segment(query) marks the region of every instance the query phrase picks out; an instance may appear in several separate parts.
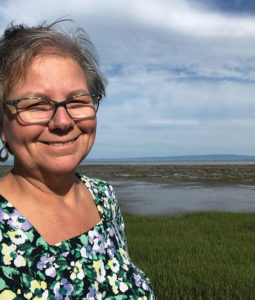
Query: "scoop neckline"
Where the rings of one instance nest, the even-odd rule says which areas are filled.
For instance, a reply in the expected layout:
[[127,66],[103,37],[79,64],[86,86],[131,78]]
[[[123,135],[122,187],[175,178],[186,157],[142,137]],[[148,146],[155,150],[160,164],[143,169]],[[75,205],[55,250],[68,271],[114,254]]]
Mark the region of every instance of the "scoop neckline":
[[[91,188],[90,183],[91,179],[90,179],[86,176],[82,174],[76,173],[76,175],[81,181],[88,189],[92,196],[98,211],[100,218],[99,222],[92,227],[88,230],[82,233],[65,240],[59,242],[54,244],[49,244],[42,236],[39,232],[34,226],[18,209],[1,194],[0,193],[0,198],[8,205],[6,206],[12,208],[17,211],[18,214],[28,222],[31,226],[31,227],[28,231],[30,231],[32,229],[34,233],[38,236],[37,239],[42,239],[47,246],[47,248],[58,248],[65,243],[70,243],[70,244],[76,239],[78,239],[84,235],[88,235],[90,231],[94,230],[96,226],[102,226],[105,219],[105,215],[101,212],[102,206],[101,208],[100,202],[97,198],[97,194],[93,193],[93,189]],[[3,201],[0,201],[0,208],[3,209],[2,205]],[[23,230],[24,234],[28,237],[25,230]]]

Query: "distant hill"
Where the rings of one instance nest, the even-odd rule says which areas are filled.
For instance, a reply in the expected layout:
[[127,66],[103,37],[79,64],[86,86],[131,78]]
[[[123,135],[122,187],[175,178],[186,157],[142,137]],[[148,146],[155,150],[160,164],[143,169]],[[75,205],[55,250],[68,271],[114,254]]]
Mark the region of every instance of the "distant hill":
[[87,159],[87,161],[140,161],[253,161],[255,160],[255,156],[249,155],[243,155],[223,154],[212,154],[208,155],[197,155],[175,156],[165,156],[161,157],[157,156],[151,157],[145,157],[123,158],[118,158],[114,159],[112,158],[106,159],[108,158],[102,159]]

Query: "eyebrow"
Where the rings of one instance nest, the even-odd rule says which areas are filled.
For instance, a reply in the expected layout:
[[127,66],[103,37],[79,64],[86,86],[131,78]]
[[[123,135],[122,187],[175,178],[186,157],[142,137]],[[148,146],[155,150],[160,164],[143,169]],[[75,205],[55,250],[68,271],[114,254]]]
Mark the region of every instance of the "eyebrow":
[[[36,92],[28,91],[30,92],[25,92],[25,93],[20,95],[18,98],[23,98],[36,97],[47,98],[51,98],[48,94],[40,92]],[[71,98],[77,95],[84,94],[89,94],[89,91],[85,89],[77,89],[72,91],[71,91],[66,94],[66,96],[63,100]],[[59,99],[54,99],[57,100]]]
[[85,89],[78,89],[74,90],[68,93],[66,99],[68,99],[75,96],[82,94],[89,94],[89,91]]

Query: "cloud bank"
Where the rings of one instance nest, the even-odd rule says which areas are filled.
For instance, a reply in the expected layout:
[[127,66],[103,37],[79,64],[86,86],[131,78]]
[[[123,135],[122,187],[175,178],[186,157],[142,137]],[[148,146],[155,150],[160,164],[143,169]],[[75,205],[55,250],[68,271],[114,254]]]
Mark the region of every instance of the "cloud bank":
[[90,157],[97,158],[131,157],[144,156],[224,153],[243,154],[255,154],[254,130],[255,102],[253,97],[255,90],[255,16],[251,13],[245,13],[252,5],[252,1],[243,1],[243,7],[232,11],[228,6],[223,7],[216,1],[207,1],[206,5],[192,1],[140,0],[123,0],[93,1],[76,0],[71,3],[60,1],[48,1],[40,2],[24,0],[14,2],[3,1],[0,7],[0,26],[2,31],[11,20],[32,25],[47,20],[51,22],[62,16],[73,19],[75,23],[66,23],[61,25],[66,32],[75,27],[81,26],[87,31],[98,50],[101,60],[101,67],[108,79],[107,97],[103,101],[98,114],[99,125],[96,143]]

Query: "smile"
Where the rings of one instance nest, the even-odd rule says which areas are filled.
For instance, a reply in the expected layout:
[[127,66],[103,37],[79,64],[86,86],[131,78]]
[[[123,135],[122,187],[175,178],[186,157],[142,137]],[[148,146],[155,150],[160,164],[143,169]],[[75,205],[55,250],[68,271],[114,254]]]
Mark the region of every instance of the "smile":
[[73,143],[77,140],[78,137],[77,137],[73,139],[65,142],[42,142],[45,144],[52,146],[62,146],[69,145]]

